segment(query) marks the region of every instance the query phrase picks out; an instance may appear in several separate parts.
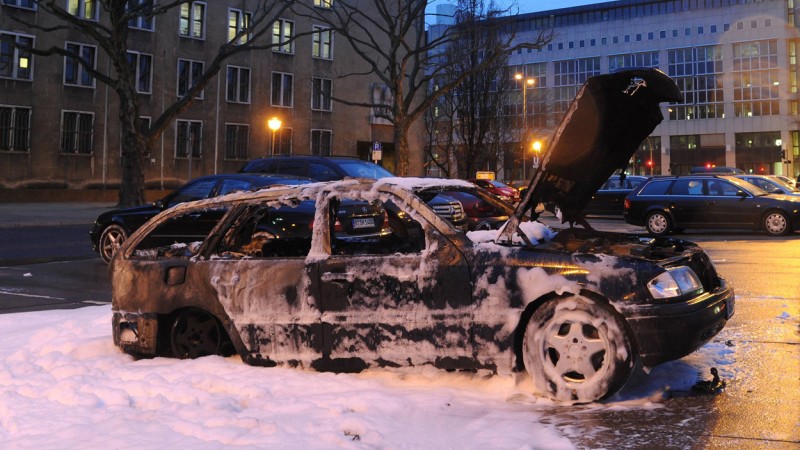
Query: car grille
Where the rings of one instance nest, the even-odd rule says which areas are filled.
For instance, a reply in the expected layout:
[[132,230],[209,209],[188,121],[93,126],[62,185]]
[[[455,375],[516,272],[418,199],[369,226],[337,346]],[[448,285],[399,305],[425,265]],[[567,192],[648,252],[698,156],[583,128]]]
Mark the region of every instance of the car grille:
[[435,205],[433,207],[434,212],[441,217],[447,220],[454,222],[458,222],[464,219],[464,215],[463,208],[461,204],[456,202],[454,203]]

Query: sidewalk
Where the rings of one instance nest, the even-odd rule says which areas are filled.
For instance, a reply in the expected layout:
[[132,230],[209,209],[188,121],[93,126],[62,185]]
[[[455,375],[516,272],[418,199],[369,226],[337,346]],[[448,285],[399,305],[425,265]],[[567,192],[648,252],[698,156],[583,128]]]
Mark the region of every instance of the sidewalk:
[[28,226],[44,226],[85,225],[90,226],[100,213],[116,208],[115,204],[111,202],[67,202],[63,203],[0,203],[0,229],[4,228]]

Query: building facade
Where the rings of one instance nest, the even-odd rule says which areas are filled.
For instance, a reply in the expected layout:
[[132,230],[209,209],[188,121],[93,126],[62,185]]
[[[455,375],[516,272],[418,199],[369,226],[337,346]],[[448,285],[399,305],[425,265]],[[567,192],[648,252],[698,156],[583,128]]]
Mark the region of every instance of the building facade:
[[[367,66],[346,43],[318,22],[289,12],[275,21],[265,43],[285,43],[269,49],[239,54],[225,61],[217,77],[195,98],[194,104],[169,126],[146,159],[145,180],[148,189],[168,189],[199,175],[237,171],[247,160],[271,154],[350,155],[367,159],[376,141],[382,143],[384,167],[393,170],[392,128],[369,108],[331,101],[331,96],[365,104],[384,90]],[[45,32],[25,26],[25,21],[45,27],[60,23],[30,0],[0,0],[0,189],[115,189],[120,183],[120,141],[117,94],[69,58],[58,56],[35,56],[19,49],[30,44],[38,48],[58,47],[77,51],[102,73],[114,74],[103,48],[85,34],[71,29]],[[193,1],[148,20],[140,18],[130,23],[128,61],[135,67],[141,124],[149,124],[189,89],[220,48],[248,23],[259,0]],[[103,23],[106,18],[99,2],[87,0],[63,0],[61,7],[85,20]],[[323,15],[332,7],[331,0],[303,0]],[[281,120],[280,128],[272,132],[267,123],[273,116]]]
[[[685,96],[685,103],[663,106],[664,121],[642,145],[632,160],[629,172],[639,174],[686,174],[692,166],[710,165],[739,167],[749,173],[785,175],[795,177],[800,173],[800,128],[797,55],[800,44],[796,0],[622,0],[515,16],[506,23],[520,41],[533,40],[540,29],[554,30],[554,39],[540,50],[521,50],[510,56],[510,75],[521,74],[518,91],[527,79],[534,79],[524,96],[528,105],[511,105],[511,114],[526,114],[529,139],[546,141],[560,121],[579,88],[588,77],[630,67],[657,67],[675,79]],[[507,179],[519,178],[519,174],[506,174]]]

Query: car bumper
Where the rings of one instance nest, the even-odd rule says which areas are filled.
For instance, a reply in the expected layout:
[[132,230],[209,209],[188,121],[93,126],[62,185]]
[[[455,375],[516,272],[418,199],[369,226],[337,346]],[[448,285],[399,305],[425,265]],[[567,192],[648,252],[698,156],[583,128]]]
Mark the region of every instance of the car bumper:
[[135,355],[150,356],[155,356],[157,353],[158,318],[156,313],[125,313],[114,311],[112,318],[112,331],[114,344],[127,353]]
[[734,288],[721,278],[719,288],[710,293],[706,293],[678,304],[653,305],[642,311],[640,316],[629,319],[630,327],[636,337],[639,353],[645,366],[651,367],[669,361],[679,359],[695,351],[719,333],[733,314],[735,305]]

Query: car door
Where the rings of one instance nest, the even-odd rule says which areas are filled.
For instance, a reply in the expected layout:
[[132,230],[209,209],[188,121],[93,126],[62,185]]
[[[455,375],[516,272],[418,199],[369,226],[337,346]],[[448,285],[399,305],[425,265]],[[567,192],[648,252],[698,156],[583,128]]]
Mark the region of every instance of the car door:
[[704,193],[704,185],[702,179],[676,179],[672,186],[667,201],[667,205],[675,221],[674,227],[680,228],[705,227],[714,224],[715,218],[707,213],[707,199]]
[[[316,287],[310,280],[316,277],[316,264],[305,262],[310,245],[302,245],[299,239],[311,240],[308,217],[300,234],[286,235],[281,229],[292,224],[287,222],[302,220],[300,216],[314,214],[307,211],[294,215],[290,207],[252,204],[239,207],[226,230],[220,230],[218,240],[206,259],[196,262],[197,266],[204,267],[211,286],[229,318],[233,323],[252,361],[264,363],[299,363],[310,368],[321,355],[321,335],[320,312],[315,303],[317,295],[310,291]],[[280,252],[268,251],[275,248],[285,249]]]
[[[358,252],[331,252],[319,262],[319,304],[322,312],[325,340],[325,352],[333,364],[348,363],[359,365],[400,365],[434,363],[440,358],[471,357],[471,292],[468,268],[464,257],[448,239],[429,222],[421,218],[399,199],[389,199],[408,220],[405,227],[371,246],[360,246]],[[315,231],[315,240],[318,236],[328,243],[322,247],[336,249],[336,235],[328,230]],[[331,211],[319,212],[314,226],[322,226],[319,216]],[[334,199],[326,206],[331,210],[339,199]],[[441,220],[438,225],[450,227]]]
[[754,196],[729,181],[722,179],[707,179],[709,194],[708,216],[714,217],[715,224],[721,227],[730,228],[744,227],[748,228],[757,226],[760,211]]

